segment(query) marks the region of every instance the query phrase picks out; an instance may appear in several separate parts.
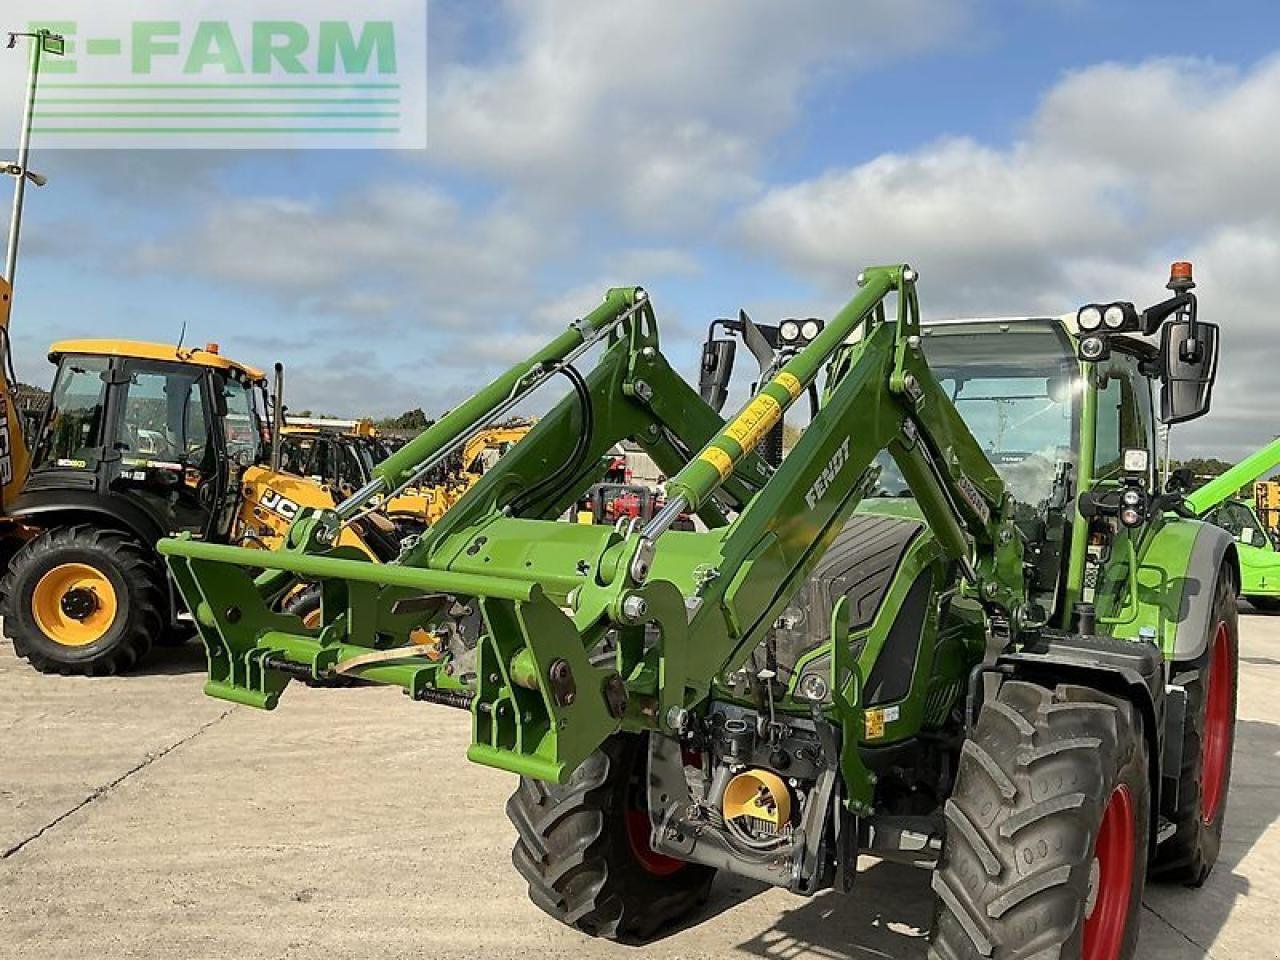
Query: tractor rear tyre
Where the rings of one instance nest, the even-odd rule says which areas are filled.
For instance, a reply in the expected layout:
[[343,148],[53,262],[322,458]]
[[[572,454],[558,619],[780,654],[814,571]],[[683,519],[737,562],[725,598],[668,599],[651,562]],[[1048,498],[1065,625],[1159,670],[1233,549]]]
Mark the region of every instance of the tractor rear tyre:
[[1015,960],[1052,957],[1064,960],[1128,960],[1136,948],[1148,851],[1150,795],[1147,752],[1140,713],[1130,704],[1085,687],[1062,685],[1053,690],[1011,680],[982,708],[973,737],[964,744],[956,786],[945,808],[947,830],[941,861],[932,883],[939,899],[930,952],[931,960]]
[[505,809],[518,834],[512,855],[514,865],[528,882],[529,896],[536,906],[557,920],[592,936],[632,942],[647,941],[706,902],[715,870],[657,854],[649,846],[649,816],[644,802],[647,740],[643,735],[617,734],[610,738],[574,772],[569,782],[562,786],[523,777]]
[[47,529],[16,553],[0,586],[0,614],[17,653],[43,673],[107,675],[132,668],[148,651],[163,629],[163,575],[150,550],[126,533],[84,525]]
[[1158,848],[1151,872],[1152,879],[1200,887],[1212,871],[1219,852],[1231,772],[1237,703],[1238,621],[1233,584],[1225,570],[1218,580],[1205,650],[1198,658],[1175,664],[1173,683],[1187,691],[1177,812],[1173,819],[1177,833]]

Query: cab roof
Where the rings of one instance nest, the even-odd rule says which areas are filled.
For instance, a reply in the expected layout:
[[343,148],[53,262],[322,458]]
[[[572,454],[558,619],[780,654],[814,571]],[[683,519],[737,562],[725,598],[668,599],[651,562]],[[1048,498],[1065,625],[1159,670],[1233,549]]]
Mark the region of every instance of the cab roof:
[[75,339],[56,342],[50,347],[49,358],[55,362],[64,355],[99,356],[152,360],[200,366],[225,371],[235,371],[249,380],[260,381],[265,379],[265,374],[260,370],[222,356],[214,343],[202,348],[185,348],[173,345],[140,341],[109,339]]

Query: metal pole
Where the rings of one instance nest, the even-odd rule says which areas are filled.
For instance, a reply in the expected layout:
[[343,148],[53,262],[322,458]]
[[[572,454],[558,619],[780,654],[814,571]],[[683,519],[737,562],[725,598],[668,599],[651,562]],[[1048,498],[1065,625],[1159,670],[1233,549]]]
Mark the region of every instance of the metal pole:
[[31,132],[36,96],[40,60],[43,44],[43,36],[37,35],[30,38],[31,50],[28,84],[19,142],[13,204],[6,256],[5,276],[11,286],[14,282],[17,254],[26,184]]

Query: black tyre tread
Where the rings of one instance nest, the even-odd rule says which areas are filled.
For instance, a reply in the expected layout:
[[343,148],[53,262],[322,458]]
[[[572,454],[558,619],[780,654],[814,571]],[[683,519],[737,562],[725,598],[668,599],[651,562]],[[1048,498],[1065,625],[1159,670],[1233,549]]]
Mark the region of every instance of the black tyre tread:
[[[1175,664],[1173,683],[1183,687],[1187,693],[1186,715],[1191,721],[1184,728],[1178,802],[1178,809],[1173,818],[1176,834],[1159,846],[1149,874],[1154,881],[1198,887],[1206,881],[1218,857],[1225,812],[1229,795],[1224,796],[1215,823],[1206,827],[1200,820],[1202,743],[1206,692],[1205,680],[1212,650],[1208,646],[1200,658]],[[1227,621],[1236,660],[1235,672],[1238,679],[1238,617],[1232,579],[1223,571],[1219,576],[1215,597],[1211,631],[1220,618]],[[1229,786],[1231,762],[1229,757],[1226,774]],[[1233,691],[1233,715],[1235,707]]]
[[[963,745],[958,780],[945,809],[947,835],[942,859],[932,881],[939,903],[928,955],[935,960],[1039,960],[1078,955],[1083,902],[1087,894],[1094,836],[1113,782],[1120,777],[1136,785],[1139,822],[1145,822],[1149,807],[1145,750],[1139,714],[1131,705],[1087,688],[1063,685],[1053,689],[1011,680],[983,708],[973,736]],[[1146,830],[1139,839],[1139,862],[1145,862]],[[1130,942],[1136,942],[1136,914]]]
[[630,773],[638,751],[646,748],[644,739],[623,733],[610,738],[575,771],[569,783],[561,786],[523,778],[505,807],[517,834],[511,861],[527,882],[531,902],[554,918],[585,933],[603,938],[636,942],[649,939],[705,902],[715,871],[691,863],[672,876],[658,878],[646,873],[631,854],[620,813],[625,812]]
[[[24,545],[14,556],[0,584],[0,612],[17,655],[41,672],[65,675],[105,676],[129,670],[145,656],[164,629],[164,574],[155,553],[127,533],[86,524],[49,529]],[[63,551],[80,551],[105,555],[118,571],[128,592],[129,620],[119,639],[99,655],[80,660],[63,660],[25,639],[20,631],[9,626],[18,622],[17,593],[21,592],[23,581],[40,563]]]

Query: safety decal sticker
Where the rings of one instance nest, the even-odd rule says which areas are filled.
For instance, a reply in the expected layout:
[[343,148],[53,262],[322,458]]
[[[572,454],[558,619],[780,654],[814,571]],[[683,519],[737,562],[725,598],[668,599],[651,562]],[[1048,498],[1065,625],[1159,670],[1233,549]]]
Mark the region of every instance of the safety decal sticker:
[[736,442],[745,453],[752,451],[782,417],[782,409],[778,401],[768,394],[760,394],[725,428],[725,434]]
[[797,399],[804,388],[799,378],[788,372],[783,371],[776,376],[773,382],[787,391],[793,400]]
[[706,462],[716,469],[722,482],[733,472],[733,462],[731,457],[718,447],[712,446],[706,449],[700,454],[699,459]]

